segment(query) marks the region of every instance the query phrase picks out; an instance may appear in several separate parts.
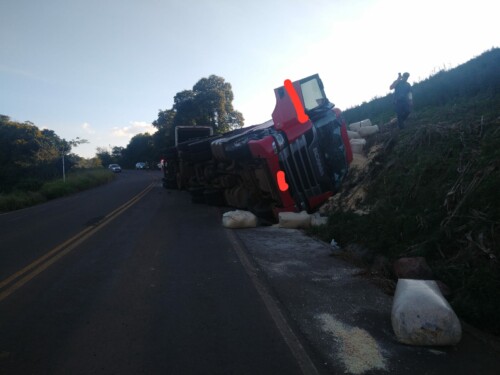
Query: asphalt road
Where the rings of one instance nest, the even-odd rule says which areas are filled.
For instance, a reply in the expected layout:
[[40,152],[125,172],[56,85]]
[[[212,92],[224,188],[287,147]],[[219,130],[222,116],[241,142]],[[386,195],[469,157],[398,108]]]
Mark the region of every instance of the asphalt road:
[[186,192],[166,191],[160,187],[160,172],[124,171],[113,183],[86,192],[28,209],[0,216],[0,374],[303,374],[304,367],[269,307],[234,247],[233,243],[222,226],[219,208],[192,204]]

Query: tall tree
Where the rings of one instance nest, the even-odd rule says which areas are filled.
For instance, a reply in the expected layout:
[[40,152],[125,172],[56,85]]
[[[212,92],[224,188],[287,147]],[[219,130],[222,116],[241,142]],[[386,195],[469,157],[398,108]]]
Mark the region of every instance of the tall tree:
[[128,167],[132,167],[138,162],[144,162],[144,161],[152,163],[156,160],[155,153],[153,146],[153,140],[151,135],[147,133],[138,134],[133,137],[127,146],[122,152],[124,165]]
[[176,112],[173,108],[165,111],[159,110],[157,120],[153,121],[153,125],[158,129],[153,135],[153,141],[154,147],[159,157],[164,153],[165,149],[169,147],[174,145],[175,134],[174,131],[175,127],[174,123]]
[[174,97],[174,103],[172,108],[167,110],[159,110],[157,119],[152,123],[158,130],[153,136],[153,142],[154,154],[157,159],[162,157],[167,148],[174,145],[175,133],[175,127],[182,125],[191,125],[212,126],[215,133],[222,133],[233,129],[242,127],[244,124],[244,119],[242,113],[234,109],[232,103],[234,97],[230,83],[226,82],[223,78],[216,75],[211,75],[207,78],[202,78],[194,85],[192,90],[184,90],[177,93]]
[[115,162],[115,161],[107,148],[103,147],[97,147],[96,150],[96,156],[99,160],[101,165],[105,167],[106,167],[110,164]]
[[195,94],[192,90],[185,90],[180,92],[175,95],[174,100],[173,110],[175,111],[174,126],[185,125],[201,125],[197,123],[198,114],[199,110],[198,110],[196,101]]
[[124,149],[125,148],[120,146],[116,146],[112,148],[111,155],[115,163],[119,163],[121,158],[122,158],[122,154]]
[[232,90],[231,84],[227,82],[223,78],[216,75],[210,75],[209,77],[200,79],[193,87],[195,105],[197,109],[196,118],[197,123],[204,123],[213,127],[216,133],[220,133],[228,131],[234,128],[243,126],[243,117],[241,113],[234,110],[232,102],[234,98]]

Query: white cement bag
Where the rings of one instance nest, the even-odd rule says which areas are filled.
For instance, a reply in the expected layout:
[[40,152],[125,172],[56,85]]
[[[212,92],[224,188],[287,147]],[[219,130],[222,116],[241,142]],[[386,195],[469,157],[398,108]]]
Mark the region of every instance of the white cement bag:
[[350,139],[357,139],[361,138],[360,134],[356,131],[353,131],[349,130],[347,132],[349,140]]
[[443,296],[436,282],[432,280],[399,279],[397,285],[393,303],[391,317],[393,329],[398,340],[403,343],[413,345],[427,345],[434,346],[455,345],[460,341],[462,333],[461,324],[452,308]]
[[284,228],[290,228],[294,229],[299,228],[306,228],[310,227],[311,223],[311,216],[305,211],[299,213],[291,212],[280,212],[278,216],[279,216],[279,227]]
[[313,226],[317,226],[326,225],[328,222],[328,217],[324,216],[322,216],[318,213],[314,213],[316,214],[310,215],[310,225]]
[[361,127],[358,131],[359,135],[364,138],[365,137],[372,135],[379,132],[379,128],[378,125],[375,125],[371,126]]
[[364,145],[366,144],[366,140],[361,138],[359,139],[351,139],[350,141],[352,152],[358,154],[362,154]]
[[248,211],[238,210],[230,211],[223,214],[222,221],[223,226],[227,228],[251,228],[257,226],[257,217],[252,213]]
[[358,122],[350,124],[349,123],[348,129],[352,131],[359,131],[359,129],[363,127],[372,126],[371,120],[367,119]]

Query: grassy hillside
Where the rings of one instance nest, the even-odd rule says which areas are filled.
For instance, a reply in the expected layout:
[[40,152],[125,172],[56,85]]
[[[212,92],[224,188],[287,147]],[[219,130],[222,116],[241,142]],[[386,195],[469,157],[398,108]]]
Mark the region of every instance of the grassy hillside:
[[[408,128],[399,132],[390,121],[394,116],[391,96],[379,98],[347,111],[345,115],[349,123],[368,118],[381,126],[381,132],[369,139],[365,150],[369,161],[362,170],[354,168],[341,193],[335,198],[330,214],[328,226],[311,231],[315,235],[329,242],[333,237],[344,247],[354,244],[366,248],[370,256],[363,258],[368,264],[375,259],[386,259],[387,266],[401,256],[424,256],[438,279],[447,284],[451,289],[450,302],[459,316],[466,321],[493,334],[500,335],[500,322],[497,318],[500,307],[500,49],[494,49],[450,71],[443,71],[414,86],[415,109],[407,122]],[[389,269],[387,277],[394,277]]]
[[110,170],[102,168],[86,169],[75,170],[69,173],[65,182],[60,178],[44,182],[34,179],[25,179],[12,191],[8,193],[0,193],[0,213],[11,211],[32,206],[53,199],[61,197],[85,190],[110,182],[116,177]]

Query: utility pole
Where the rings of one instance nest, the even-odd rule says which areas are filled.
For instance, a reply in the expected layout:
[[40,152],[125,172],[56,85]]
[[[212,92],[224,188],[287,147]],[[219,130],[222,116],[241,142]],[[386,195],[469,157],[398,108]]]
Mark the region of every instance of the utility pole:
[[64,141],[64,142],[61,149],[62,159],[63,179],[64,183],[66,182],[65,169],[65,157],[66,149],[67,147],[69,152],[71,149],[71,147],[75,147],[81,144],[90,143],[85,139],[80,139],[79,137],[75,137],[77,138],[69,141],[62,140]]
[[63,180],[64,184],[66,182],[65,173],[65,156],[64,158],[65,152],[64,148],[63,146],[62,153],[62,168],[63,176]]

